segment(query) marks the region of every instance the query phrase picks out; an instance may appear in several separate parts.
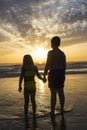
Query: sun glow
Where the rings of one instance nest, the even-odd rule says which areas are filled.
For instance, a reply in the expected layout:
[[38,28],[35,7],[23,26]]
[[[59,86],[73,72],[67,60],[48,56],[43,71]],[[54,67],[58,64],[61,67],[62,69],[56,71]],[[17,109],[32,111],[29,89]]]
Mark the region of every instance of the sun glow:
[[32,52],[32,55],[35,61],[41,64],[42,63],[44,63],[46,59],[47,55],[47,50],[46,50],[42,47],[37,47],[39,48],[35,49],[36,50]]

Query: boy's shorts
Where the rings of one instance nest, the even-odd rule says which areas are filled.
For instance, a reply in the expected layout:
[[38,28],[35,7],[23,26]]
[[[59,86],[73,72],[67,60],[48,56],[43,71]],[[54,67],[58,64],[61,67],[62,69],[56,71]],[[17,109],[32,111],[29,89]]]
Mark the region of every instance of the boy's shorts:
[[54,69],[50,70],[48,77],[48,84],[50,88],[63,88],[64,87],[65,75],[65,71],[62,69]]

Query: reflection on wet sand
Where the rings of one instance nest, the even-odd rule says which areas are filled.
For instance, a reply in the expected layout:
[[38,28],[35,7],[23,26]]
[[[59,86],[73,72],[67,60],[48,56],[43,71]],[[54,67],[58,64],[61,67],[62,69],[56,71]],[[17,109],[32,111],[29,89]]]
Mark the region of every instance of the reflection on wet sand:
[[51,117],[52,129],[53,130],[66,130],[66,127],[65,120],[64,116],[61,116],[61,118],[58,124],[57,121],[56,123],[55,117]]
[[[37,126],[36,117],[33,117],[32,123],[32,130],[36,130],[37,128]],[[27,130],[31,129],[31,127],[30,126],[26,127],[28,126],[25,126],[25,130]]]
[[[32,118],[32,125],[30,124],[29,127],[25,127],[25,130],[31,130],[32,129],[32,130],[37,130],[37,129],[40,129],[41,130],[43,129],[43,130],[48,130],[49,127],[49,130],[68,130],[66,129],[66,123],[65,123],[65,119],[64,116],[61,116],[61,118],[60,119],[59,118],[57,123],[57,119],[55,119],[55,116],[53,116],[51,117],[51,122],[50,122],[51,123],[50,126],[48,126],[48,128],[46,127],[47,126],[46,119],[44,123],[42,119],[43,124],[42,125],[40,120],[40,124],[38,124],[39,126],[37,126],[37,120],[36,120],[36,117],[35,118]],[[44,126],[47,128],[44,128]],[[46,126],[45,123],[46,123]],[[44,125],[44,126],[43,126]],[[50,126],[51,126],[51,127]],[[42,128],[43,127],[43,128]],[[51,129],[50,129],[51,128]]]

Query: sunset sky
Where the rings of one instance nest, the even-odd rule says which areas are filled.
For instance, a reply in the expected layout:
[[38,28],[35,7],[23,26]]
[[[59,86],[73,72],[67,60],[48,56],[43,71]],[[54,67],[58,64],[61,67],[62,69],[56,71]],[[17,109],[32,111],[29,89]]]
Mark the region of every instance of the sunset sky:
[[45,62],[46,58],[47,52],[50,48],[50,39],[54,36],[59,36],[61,39],[61,45],[60,49],[61,49],[65,52],[67,59],[67,61],[87,61],[87,0],[0,0],[0,63],[21,63],[22,59],[25,54],[30,54],[32,55],[35,62],[41,63]]

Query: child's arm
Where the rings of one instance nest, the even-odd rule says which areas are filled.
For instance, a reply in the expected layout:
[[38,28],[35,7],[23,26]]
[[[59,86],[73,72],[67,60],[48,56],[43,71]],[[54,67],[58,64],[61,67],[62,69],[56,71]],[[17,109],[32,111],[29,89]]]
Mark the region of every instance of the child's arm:
[[50,59],[50,53],[48,51],[47,57],[46,66],[45,64],[44,75],[43,73],[44,77],[45,79],[47,74],[47,73],[49,69],[50,63],[50,61],[51,57]]
[[21,72],[19,82],[19,86],[18,91],[21,92],[22,88],[21,86],[23,78],[23,69],[21,69]]
[[43,79],[40,74],[36,66],[35,67],[35,73],[39,79],[43,80]]

